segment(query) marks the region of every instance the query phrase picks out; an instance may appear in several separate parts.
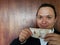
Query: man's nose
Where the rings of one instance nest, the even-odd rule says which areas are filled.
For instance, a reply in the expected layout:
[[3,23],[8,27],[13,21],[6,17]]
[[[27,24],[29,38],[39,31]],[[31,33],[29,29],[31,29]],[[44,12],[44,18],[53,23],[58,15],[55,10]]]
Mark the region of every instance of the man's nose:
[[45,18],[43,18],[42,21],[42,23],[45,23],[43,24],[47,23],[47,19]]

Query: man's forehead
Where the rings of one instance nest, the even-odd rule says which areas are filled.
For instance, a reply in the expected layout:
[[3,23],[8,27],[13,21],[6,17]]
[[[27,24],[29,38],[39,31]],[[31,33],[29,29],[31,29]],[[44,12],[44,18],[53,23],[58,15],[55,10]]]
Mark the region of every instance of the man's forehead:
[[44,9],[40,9],[38,12],[38,15],[46,16],[49,15],[54,15],[54,13],[52,9],[50,8],[42,8]]

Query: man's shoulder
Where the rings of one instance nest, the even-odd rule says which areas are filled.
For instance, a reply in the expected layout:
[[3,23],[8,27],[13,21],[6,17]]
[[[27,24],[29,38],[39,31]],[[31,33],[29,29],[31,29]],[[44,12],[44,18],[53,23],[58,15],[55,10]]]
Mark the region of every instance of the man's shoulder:
[[20,43],[19,38],[17,38],[13,40],[10,44],[11,45],[15,45]]
[[60,34],[60,32],[58,30],[54,28],[54,33],[59,34]]

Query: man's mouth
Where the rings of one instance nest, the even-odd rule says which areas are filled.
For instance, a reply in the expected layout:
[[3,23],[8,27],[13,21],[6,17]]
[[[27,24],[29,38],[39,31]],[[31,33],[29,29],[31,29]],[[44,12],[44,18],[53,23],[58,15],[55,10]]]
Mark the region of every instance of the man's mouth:
[[49,26],[47,25],[41,25],[42,28],[47,28]]

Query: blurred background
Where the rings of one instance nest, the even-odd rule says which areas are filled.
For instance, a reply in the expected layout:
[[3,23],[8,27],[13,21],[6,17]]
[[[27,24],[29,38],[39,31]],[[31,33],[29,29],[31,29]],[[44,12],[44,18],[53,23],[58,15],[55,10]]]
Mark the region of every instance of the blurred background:
[[60,17],[60,0],[0,0],[0,45],[8,45],[12,42],[11,41],[18,37],[19,32],[24,28],[27,27],[35,27],[36,25],[36,21],[35,23],[36,19],[36,13],[38,8],[42,3],[46,3],[53,4],[55,6],[57,13],[57,17],[58,19],[56,23],[55,27],[59,32],[60,30],[60,19],[59,21]]

